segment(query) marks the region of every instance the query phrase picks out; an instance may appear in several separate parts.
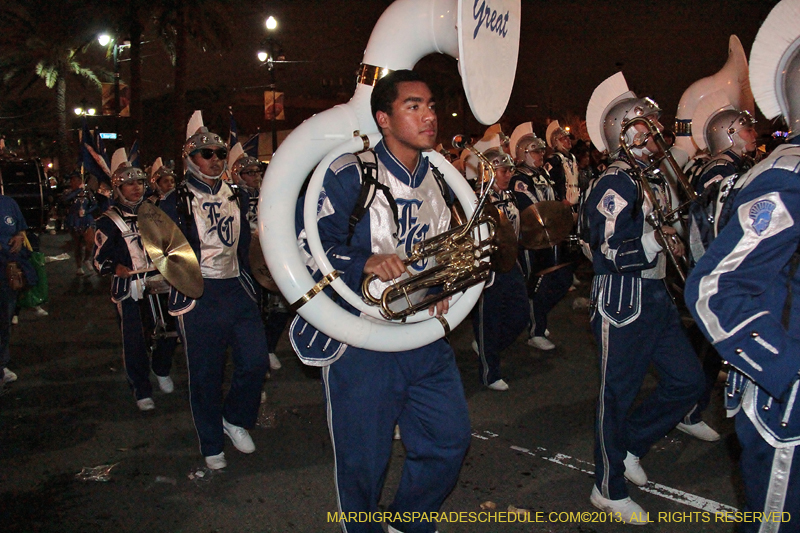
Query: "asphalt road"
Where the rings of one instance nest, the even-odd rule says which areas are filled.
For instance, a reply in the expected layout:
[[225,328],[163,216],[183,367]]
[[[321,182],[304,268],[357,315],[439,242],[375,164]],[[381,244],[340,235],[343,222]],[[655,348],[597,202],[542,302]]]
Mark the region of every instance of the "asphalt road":
[[[272,373],[266,384],[267,399],[252,435],[258,450],[246,456],[227,445],[228,469],[198,478],[203,465],[188,409],[186,364],[179,349],[173,371],[177,391],[169,395],[155,392],[156,410],[144,413],[137,410],[121,368],[121,341],[108,291],[110,280],[92,276],[77,277],[72,259],[47,264],[50,286],[49,317],[38,318],[26,309],[12,332],[12,369],[20,376],[0,398],[0,527],[7,532],[333,532],[340,530],[327,516],[336,511],[332,453],[326,425],[318,370],[304,367],[283,341],[277,351],[284,368]],[[613,532],[630,530],[630,526],[608,523],[588,502],[593,480],[593,427],[598,378],[595,349],[585,309],[572,310],[573,299],[588,292],[589,273],[581,270],[582,285],[564,299],[551,316],[550,330],[559,349],[545,354],[528,347],[522,337],[504,354],[503,371],[511,390],[499,393],[479,386],[470,324],[466,321],[451,334],[470,408],[474,437],[457,486],[443,507],[449,521],[439,521],[439,532]],[[644,490],[631,486],[631,496],[649,512],[652,523],[644,531],[734,532],[736,526],[711,511],[741,509],[743,497],[737,460],[739,451],[731,420],[724,419],[721,384],[716,390],[706,420],[724,436],[718,443],[705,443],[673,430],[642,460],[651,482]],[[404,451],[397,440],[382,500],[388,504],[397,485]],[[42,250],[50,257],[68,251],[66,235],[42,236]],[[108,482],[75,479],[83,468],[114,464]],[[531,511],[525,523],[509,522],[506,514],[478,515],[491,501],[495,512],[507,512],[510,506]],[[656,378],[649,376],[644,392],[652,388]]]

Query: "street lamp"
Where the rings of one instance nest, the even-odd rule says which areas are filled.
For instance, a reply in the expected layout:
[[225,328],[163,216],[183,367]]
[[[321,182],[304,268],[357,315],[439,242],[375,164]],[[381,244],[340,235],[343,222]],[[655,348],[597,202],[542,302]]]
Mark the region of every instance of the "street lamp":
[[97,113],[95,108],[91,108],[85,109],[81,107],[77,107],[73,110],[76,115],[81,116],[93,116]]
[[[275,61],[282,59],[276,56],[276,50],[279,50],[280,46],[271,36],[262,41],[261,46],[266,47],[266,51],[262,48],[257,54],[258,59],[262,64],[266,64],[270,74],[270,85],[272,93],[272,97],[273,109],[271,117],[271,130],[272,154],[277,150],[277,127],[276,123],[277,117],[276,92],[276,82]],[[273,31],[277,28],[278,23],[274,16],[270,16],[265,20],[265,25],[268,31]]]

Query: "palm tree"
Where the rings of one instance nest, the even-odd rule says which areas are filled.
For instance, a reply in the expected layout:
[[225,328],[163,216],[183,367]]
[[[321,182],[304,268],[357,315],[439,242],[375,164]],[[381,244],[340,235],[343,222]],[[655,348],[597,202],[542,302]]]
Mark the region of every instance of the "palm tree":
[[[16,0],[2,4],[0,8],[0,25],[4,30],[0,35],[0,70],[3,82],[10,88],[25,92],[41,80],[47,88],[55,89],[56,102],[59,162],[63,171],[71,169],[72,163],[67,137],[66,108],[67,76],[74,75],[99,87],[101,83],[95,71],[82,65],[79,58],[93,38],[93,32],[86,30],[91,28],[92,13],[84,3],[68,0],[61,3],[62,10],[54,10],[48,0]],[[66,18],[63,13],[71,13]]]
[[234,2],[230,0],[163,0],[156,4],[155,21],[157,30],[175,66],[175,73],[173,111],[174,130],[177,134],[172,147],[174,156],[179,156],[184,140],[183,135],[188,117],[186,110],[187,71],[190,49],[189,40],[203,52],[212,49],[224,49],[230,45],[232,24],[230,20],[230,13],[234,11]]

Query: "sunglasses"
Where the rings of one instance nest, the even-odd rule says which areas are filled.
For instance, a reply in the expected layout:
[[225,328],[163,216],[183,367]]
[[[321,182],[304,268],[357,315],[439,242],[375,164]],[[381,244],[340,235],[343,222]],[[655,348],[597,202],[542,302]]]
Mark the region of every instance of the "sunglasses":
[[210,160],[215,154],[219,160],[223,161],[227,158],[228,152],[226,148],[210,149],[212,148],[203,148],[196,151],[195,153],[199,153],[203,159]]
[[248,171],[240,172],[240,175],[249,175],[260,176],[261,174],[261,172],[256,170],[252,170]]

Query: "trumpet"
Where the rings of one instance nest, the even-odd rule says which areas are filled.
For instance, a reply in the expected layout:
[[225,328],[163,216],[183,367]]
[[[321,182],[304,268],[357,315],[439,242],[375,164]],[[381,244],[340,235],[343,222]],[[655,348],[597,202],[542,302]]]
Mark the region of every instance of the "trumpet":
[[[678,258],[673,251],[673,246],[680,238],[676,235],[669,235],[664,233],[662,226],[676,222],[680,216],[698,198],[696,193],[669,150],[669,146],[658,127],[649,119],[645,117],[636,117],[629,120],[625,125],[620,134],[620,145],[631,165],[631,171],[642,184],[643,192],[653,207],[653,211],[647,216],[646,220],[656,231],[665,245],[665,253],[675,268],[682,282],[685,283],[688,269],[688,265],[685,257]],[[626,137],[627,131],[638,124],[643,124],[648,130],[648,136],[652,137],[661,153],[654,157],[649,166],[641,168],[635,163],[635,159]],[[668,183],[676,183],[686,199],[677,206],[665,210],[657,200],[648,176],[658,171],[659,167],[663,167]],[[647,137],[637,144],[644,144]]]
[[[371,293],[370,284],[378,278],[374,273],[365,277],[362,283],[362,294],[365,302],[381,307],[381,315],[390,320],[401,320],[488,279],[491,272],[491,264],[488,259],[497,249],[494,242],[497,227],[494,219],[483,211],[488,195],[495,180],[495,172],[490,162],[462,136],[454,136],[452,143],[455,148],[468,149],[483,162],[484,171],[489,174],[488,184],[482,192],[475,210],[467,223],[415,244],[407,258],[403,262],[406,267],[428,258],[434,259],[435,265],[425,271],[398,281],[394,279],[379,297]],[[425,295],[417,300],[419,292],[438,286],[443,287],[440,292]],[[392,304],[405,300],[405,305],[398,309]]]

